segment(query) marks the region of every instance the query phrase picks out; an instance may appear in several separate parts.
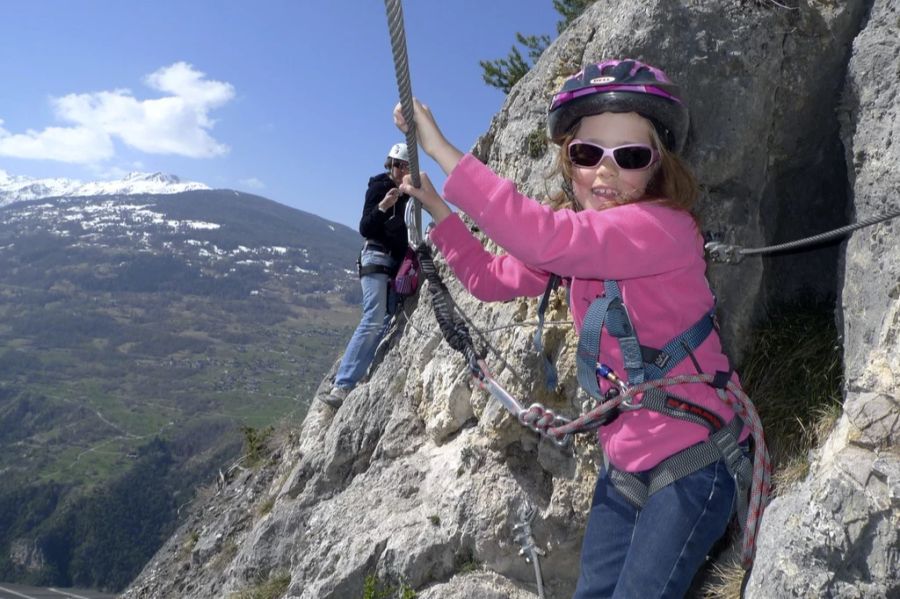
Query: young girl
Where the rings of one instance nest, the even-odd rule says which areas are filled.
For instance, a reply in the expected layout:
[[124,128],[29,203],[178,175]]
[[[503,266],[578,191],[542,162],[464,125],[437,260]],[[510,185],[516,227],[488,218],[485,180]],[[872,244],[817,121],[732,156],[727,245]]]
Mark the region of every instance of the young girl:
[[[549,136],[559,147],[558,168],[566,191],[561,207],[556,210],[519,194],[513,182],[502,179],[471,155],[464,155],[445,139],[427,107],[415,101],[414,115],[421,146],[449,176],[443,189],[446,199],[467,213],[507,254],[498,256],[488,253],[438,195],[424,173],[418,190],[406,180],[399,189],[421,200],[436,224],[430,236],[464,286],[480,300],[495,301],[542,294],[552,272],[566,279],[576,329],[583,335],[591,325],[603,332],[588,361],[590,375],[578,381],[602,401],[619,390],[592,370],[599,360],[630,383],[682,374],[717,373],[717,385],[685,384],[637,397],[636,406],[621,410],[598,430],[604,456],[584,537],[576,597],[682,597],[715,541],[724,534],[735,504],[737,471],[747,467],[745,453],[736,447],[749,433],[721,397],[728,380],[736,381],[713,324],[714,299],[706,279],[702,238],[690,210],[698,192],[692,175],[677,155],[687,135],[688,114],[678,89],[661,70],[633,60],[609,60],[588,66],[567,80],[552,100],[548,115]],[[406,125],[398,107],[394,112],[395,123],[405,132]]]

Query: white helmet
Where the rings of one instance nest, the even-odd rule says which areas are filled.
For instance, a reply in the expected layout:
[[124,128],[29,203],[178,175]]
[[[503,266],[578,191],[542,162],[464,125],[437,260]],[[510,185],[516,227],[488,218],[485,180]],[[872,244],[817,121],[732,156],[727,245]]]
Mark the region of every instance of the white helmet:
[[392,146],[388,154],[388,157],[406,162],[409,162],[409,158],[407,146],[405,143],[397,143]]

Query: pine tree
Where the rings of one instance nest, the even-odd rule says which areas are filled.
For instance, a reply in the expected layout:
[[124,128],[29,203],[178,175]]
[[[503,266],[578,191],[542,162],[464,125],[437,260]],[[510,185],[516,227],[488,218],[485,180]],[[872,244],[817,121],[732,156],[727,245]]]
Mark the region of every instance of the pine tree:
[[[485,83],[508,93],[511,89],[530,69],[549,45],[551,40],[548,35],[537,36],[533,35],[526,36],[521,33],[516,33],[517,43],[524,47],[527,52],[527,58],[523,56],[518,47],[513,45],[507,57],[494,60],[483,60],[478,62],[483,69],[482,76]],[[557,22],[557,30],[559,34],[589,6],[596,0],[553,0],[554,8],[563,18]]]
[[528,50],[528,61],[524,58],[516,46],[512,47],[509,55],[505,58],[492,61],[478,61],[483,70],[482,77],[487,84],[500,89],[505,93],[509,93],[511,89],[530,69],[550,43],[550,39],[548,35],[538,36],[525,36],[520,33],[516,33],[517,41]]
[[564,18],[557,23],[557,32],[560,33],[576,18],[582,14],[595,0],[553,0],[554,9]]

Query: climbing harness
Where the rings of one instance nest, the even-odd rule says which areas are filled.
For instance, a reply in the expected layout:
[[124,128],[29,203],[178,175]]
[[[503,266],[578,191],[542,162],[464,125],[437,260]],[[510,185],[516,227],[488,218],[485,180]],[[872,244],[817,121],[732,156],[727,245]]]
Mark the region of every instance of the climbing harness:
[[880,215],[867,218],[860,221],[834,230],[798,240],[771,246],[750,249],[717,241],[709,241],[704,245],[707,257],[714,262],[729,264],[738,264],[747,256],[760,255],[784,251],[817,244],[833,239],[843,237],[856,230],[895,218],[900,216],[900,209],[896,209],[890,212]]
[[[721,400],[734,410],[737,416],[750,430],[755,442],[749,500],[746,506],[739,504],[738,513],[744,532],[741,557],[745,569],[752,564],[758,524],[766,505],[770,491],[771,463],[765,446],[761,421],[751,401],[739,386],[721,373],[682,375],[649,381],[630,387],[623,383],[624,392],[611,398],[589,412],[548,434],[570,434],[602,424],[614,410],[653,409],[660,407],[660,394],[652,392],[663,387],[690,383],[707,384],[715,387]],[[647,494],[665,484],[666,477],[675,480],[723,457],[730,474],[737,479],[740,502],[740,489],[747,489],[745,480],[747,464],[743,459],[743,453],[726,434],[719,435],[711,434],[709,442],[688,448],[692,453],[680,461],[678,454],[660,464],[651,475]],[[616,487],[626,496],[639,496],[645,491],[628,489],[631,482],[627,481]],[[693,421],[689,415],[705,419],[707,415],[691,414],[698,407],[688,403],[685,407],[684,418]],[[740,427],[736,422],[730,430],[739,433]],[[634,398],[644,393],[643,400],[637,404]],[[693,467],[706,459],[710,460],[706,465]],[[676,410],[681,406],[668,405]],[[599,374],[604,365],[598,365]]]
[[392,269],[388,266],[380,264],[372,264],[362,265],[362,253],[366,250],[373,250],[385,254],[389,254],[388,249],[380,243],[368,240],[366,240],[357,258],[357,273],[360,278],[367,275],[374,274],[381,274],[392,275]]
[[[706,339],[715,327],[714,306],[693,325],[672,339],[660,349],[651,348],[640,344],[616,281],[607,279],[604,283],[604,295],[591,302],[583,322],[577,352],[577,376],[580,386],[600,403],[595,409],[569,423],[548,429],[546,435],[553,437],[589,430],[610,422],[622,412],[645,409],[706,427],[709,431],[709,440],[689,447],[664,460],[648,472],[645,483],[633,474],[618,470],[606,459],[606,466],[615,487],[637,507],[641,507],[654,492],[721,459],[736,483],[739,517],[745,534],[742,546],[742,562],[747,569],[752,563],[758,522],[767,501],[771,468],[760,420],[750,399],[731,379],[731,370],[713,374],[702,373],[693,353]],[[733,409],[736,416],[727,424],[716,414],[690,400],[662,391],[664,387],[700,382],[712,387],[721,401]],[[627,377],[621,378],[606,364],[599,362],[601,334],[604,328],[618,343]],[[737,442],[745,423],[755,443],[755,461],[753,466]],[[688,357],[699,373],[667,377],[668,373]],[[599,377],[610,383],[605,393],[600,389]],[[748,490],[751,494],[749,505],[744,500]]]

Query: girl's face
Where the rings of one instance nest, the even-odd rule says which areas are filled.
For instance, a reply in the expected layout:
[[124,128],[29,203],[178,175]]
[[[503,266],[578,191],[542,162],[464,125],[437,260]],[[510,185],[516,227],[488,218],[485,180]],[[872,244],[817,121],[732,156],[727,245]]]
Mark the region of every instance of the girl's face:
[[[644,195],[647,186],[659,165],[658,158],[645,168],[637,170],[621,168],[608,153],[597,166],[591,167],[581,167],[572,163],[572,185],[575,197],[581,208],[598,210],[638,200]],[[655,147],[651,135],[652,123],[636,113],[616,113],[608,112],[582,118],[576,131],[576,139],[609,148],[630,144],[642,144]]]

